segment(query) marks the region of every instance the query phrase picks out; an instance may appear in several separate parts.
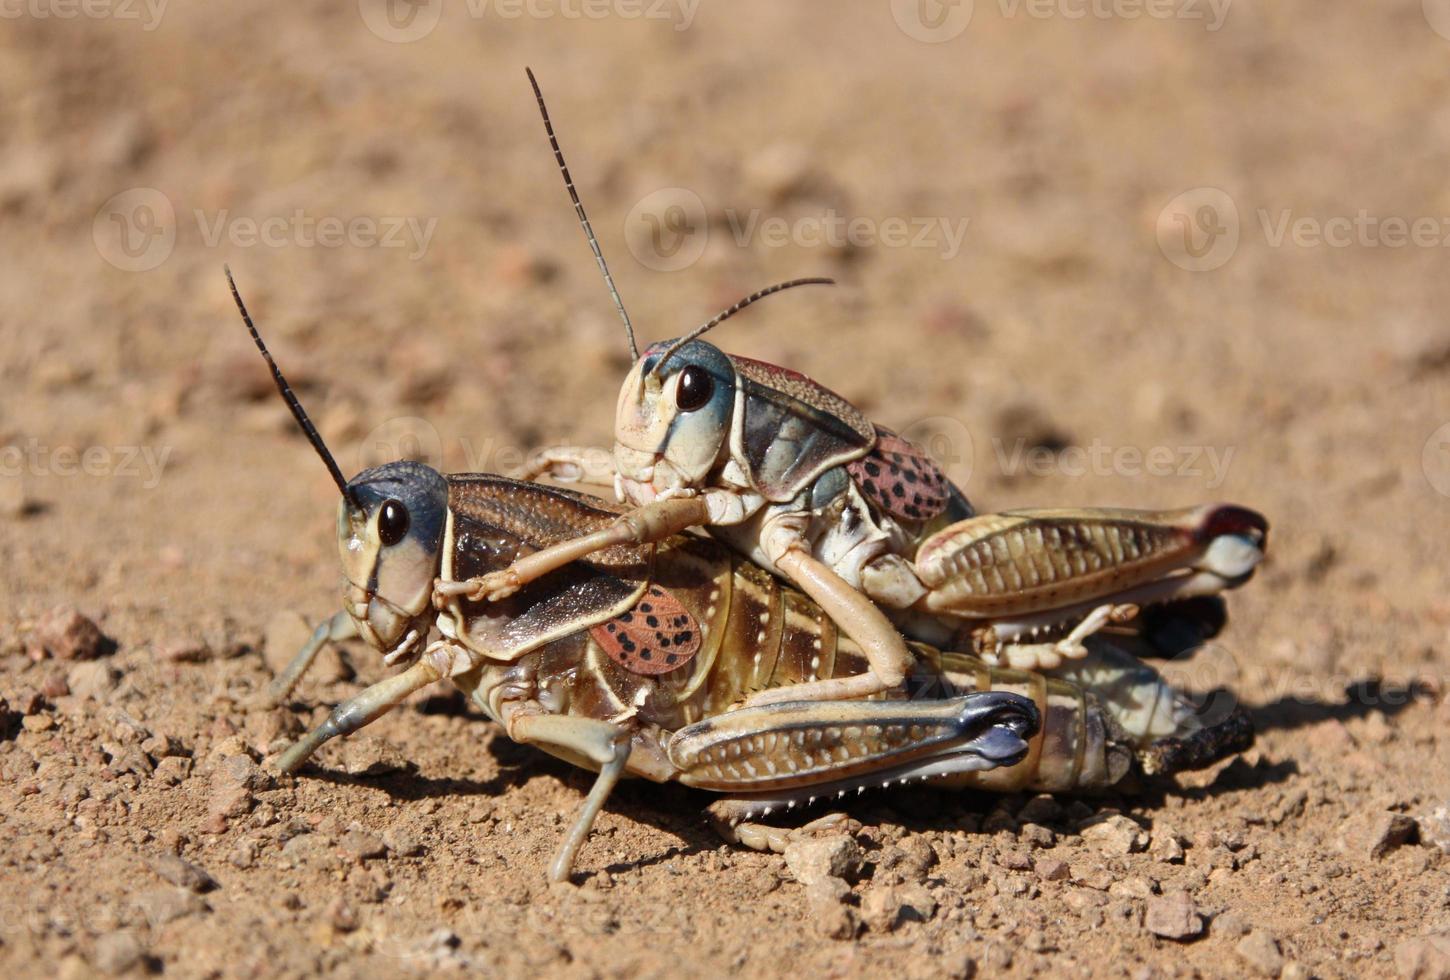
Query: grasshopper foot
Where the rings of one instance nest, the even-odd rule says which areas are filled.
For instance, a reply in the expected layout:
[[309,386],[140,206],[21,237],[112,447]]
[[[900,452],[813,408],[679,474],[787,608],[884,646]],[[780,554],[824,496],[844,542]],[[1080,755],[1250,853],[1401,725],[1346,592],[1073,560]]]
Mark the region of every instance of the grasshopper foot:
[[436,608],[442,608],[451,597],[462,596],[473,602],[496,602],[507,598],[517,592],[523,584],[517,575],[510,568],[461,582],[435,581],[433,601]]
[[467,595],[470,600],[496,602],[503,600],[516,593],[523,584],[510,568],[490,573],[470,581],[470,589]]
[[712,803],[705,812],[713,828],[725,842],[761,852],[784,853],[788,843],[821,833],[849,833],[853,831],[852,822],[845,813],[837,812],[824,815],[797,828],[783,828],[742,819],[742,813],[758,810],[758,806],[747,805],[742,809],[741,801],[725,798]]
[[1009,644],[983,654],[983,660],[994,666],[1007,666],[1017,670],[1036,671],[1049,671],[1060,667],[1064,661],[1081,660],[1090,653],[1084,643],[1088,638],[1110,624],[1127,622],[1139,614],[1139,606],[1132,604],[1105,604],[1094,609],[1063,638],[1054,643]]

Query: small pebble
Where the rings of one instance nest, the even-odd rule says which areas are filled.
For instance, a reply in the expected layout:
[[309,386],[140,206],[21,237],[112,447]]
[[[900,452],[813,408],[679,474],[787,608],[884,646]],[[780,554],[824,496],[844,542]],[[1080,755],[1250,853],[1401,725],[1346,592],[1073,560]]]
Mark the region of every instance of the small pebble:
[[34,639],[48,656],[62,660],[88,660],[103,656],[114,651],[115,644],[104,635],[96,624],[72,607],[61,605],[53,608],[42,616],[36,627]]
[[1184,941],[1200,936],[1204,930],[1204,920],[1197,907],[1189,895],[1181,891],[1175,891],[1167,894],[1150,898],[1145,905],[1144,926],[1151,934],[1177,941]]
[[1150,854],[1157,860],[1164,863],[1182,863],[1185,856],[1184,845],[1185,841],[1178,833],[1166,828],[1161,828],[1153,832],[1148,849]]
[[175,640],[162,645],[157,653],[160,660],[172,663],[199,663],[204,662],[212,658],[212,652],[210,648],[205,642],[192,640]]
[[1138,824],[1126,816],[1115,814],[1102,818],[1096,818],[1080,828],[1079,833],[1084,839],[1106,854],[1125,855],[1143,850],[1147,847],[1148,836]]
[[1005,850],[998,855],[997,862],[1000,866],[1008,869],[1022,871],[1031,870],[1033,866],[1033,861],[1030,855],[1025,850],[1013,848]]
[[387,853],[387,848],[382,839],[371,833],[361,829],[352,829],[343,835],[339,843],[340,848],[350,857],[358,861],[373,859],[382,857]]
[[104,974],[118,975],[126,972],[140,964],[144,955],[144,951],[138,939],[131,932],[122,930],[105,934],[96,940],[93,959],[93,965]]
[[862,860],[862,850],[854,839],[844,833],[791,841],[787,846],[784,855],[786,865],[795,879],[806,886],[829,877],[845,879],[853,876],[859,871]]
[[420,855],[424,852],[424,847],[420,842],[405,832],[394,828],[390,828],[382,834],[382,840],[389,851],[398,856],[407,857],[412,857]]
[[1284,965],[1284,959],[1276,939],[1265,931],[1255,929],[1242,938],[1235,946],[1236,954],[1256,971],[1264,976],[1278,977]]
[[351,932],[357,929],[358,923],[354,910],[343,898],[337,898],[328,906],[327,917],[330,924],[337,932]]
[[1436,847],[1450,855],[1450,807],[1440,806],[1418,820],[1420,841],[1425,845]]
[[1371,858],[1381,858],[1390,851],[1416,840],[1419,829],[1417,822],[1408,815],[1400,813],[1388,813],[1377,816],[1371,826],[1366,839],[1368,853]]
[[1450,933],[1440,933],[1435,935],[1416,937],[1404,940],[1397,944],[1394,951],[1394,960],[1396,971],[1404,980],[1450,980]]
[[58,670],[49,672],[42,682],[40,693],[48,699],[52,700],[69,695],[71,691],[64,672]]
[[148,859],[147,864],[157,876],[170,883],[197,893],[205,892],[218,886],[216,881],[203,869],[173,854],[166,853]]
[[189,915],[199,914],[209,911],[206,901],[193,891],[184,888],[172,887],[160,887],[143,892],[137,896],[138,902],[145,913],[148,923],[154,928]]
[[75,664],[67,673],[67,683],[73,695],[80,698],[103,702],[117,689],[121,676],[120,671],[104,660],[94,660]]

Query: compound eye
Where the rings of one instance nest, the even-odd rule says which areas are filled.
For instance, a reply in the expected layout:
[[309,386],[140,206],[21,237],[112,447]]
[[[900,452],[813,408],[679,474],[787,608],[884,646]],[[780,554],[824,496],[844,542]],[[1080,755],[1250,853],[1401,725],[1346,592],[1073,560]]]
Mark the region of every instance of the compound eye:
[[676,404],[682,412],[694,412],[705,406],[714,394],[714,381],[709,372],[695,364],[684,368],[680,373],[680,378],[676,392]]
[[410,515],[405,506],[397,500],[388,500],[382,506],[378,520],[378,534],[383,546],[391,546],[399,542],[406,534],[410,526]]

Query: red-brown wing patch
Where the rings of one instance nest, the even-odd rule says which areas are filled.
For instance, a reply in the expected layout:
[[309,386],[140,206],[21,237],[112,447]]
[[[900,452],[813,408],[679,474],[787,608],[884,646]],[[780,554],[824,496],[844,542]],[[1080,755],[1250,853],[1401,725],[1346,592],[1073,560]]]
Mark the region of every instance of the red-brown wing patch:
[[877,427],[878,439],[870,454],[847,464],[848,473],[868,500],[883,511],[900,520],[917,521],[929,520],[942,512],[949,501],[950,485],[945,476],[928,455],[907,440],[881,427]]
[[684,666],[700,650],[702,635],[698,622],[679,600],[656,585],[651,585],[632,609],[609,621],[591,628],[591,635],[611,660],[631,673],[646,675],[664,674]]

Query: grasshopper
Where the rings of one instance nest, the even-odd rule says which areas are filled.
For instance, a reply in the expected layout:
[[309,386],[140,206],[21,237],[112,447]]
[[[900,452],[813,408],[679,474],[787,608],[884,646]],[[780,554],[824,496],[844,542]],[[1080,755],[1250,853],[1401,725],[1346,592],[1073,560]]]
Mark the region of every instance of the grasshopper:
[[621,508],[571,491],[485,474],[443,475],[423,464],[395,461],[346,480],[262,341],[233,283],[233,297],[287,404],[341,492],[337,531],[346,584],[344,610],[321,624],[272,686],[273,700],[284,701],[325,643],[359,637],[400,670],[334,707],[324,722],[276,757],[277,769],[294,773],[328,740],[360,729],[413,693],[446,677],[513,738],[599,773],[550,867],[551,879],[565,880],[613,786],[625,774],[660,782],[675,781],[722,795],[708,812],[726,838],[757,848],[782,849],[784,832],[752,822],[777,810],[894,782],[934,779],[952,787],[1059,790],[1106,788],[1133,770],[1165,771],[1201,765],[1244,747],[1251,735],[1242,717],[1205,729],[1171,689],[1133,657],[1105,646],[1075,681],[991,668],[969,656],[913,645],[913,675],[888,697],[835,702],[790,698],[755,708],[743,703],[756,690],[807,690],[812,680],[863,670],[866,657],[809,598],[720,544],[695,536],[610,548],[544,576],[505,601],[481,604],[455,594],[435,603],[439,584],[505,567],[520,556],[613,523]]
[[[499,601],[538,577],[602,548],[657,542],[689,528],[702,528],[806,592],[865,650],[869,668],[856,675],[818,679],[803,697],[846,700],[890,690],[905,678],[913,658],[903,634],[928,642],[966,645],[992,662],[1045,670],[1088,654],[1083,640],[1108,624],[1133,619],[1143,604],[1221,592],[1246,582],[1263,555],[1268,523],[1252,510],[1227,504],[1179,510],[1048,509],[979,514],[925,453],[898,435],[870,421],[845,399],[797,372],[723,352],[699,337],[763,296],[820,279],[794,280],[754,293],[682,337],[638,351],[633,329],[569,174],[537,82],[528,74],[566,188],[626,331],[634,366],[621,386],[612,452],[561,446],[538,453],[522,476],[609,485],[632,509],[606,528],[529,555],[503,570],[444,586],[444,594]],[[803,693],[769,690],[751,699],[757,705]],[[1051,642],[1034,642],[1042,632],[1067,633]]]

